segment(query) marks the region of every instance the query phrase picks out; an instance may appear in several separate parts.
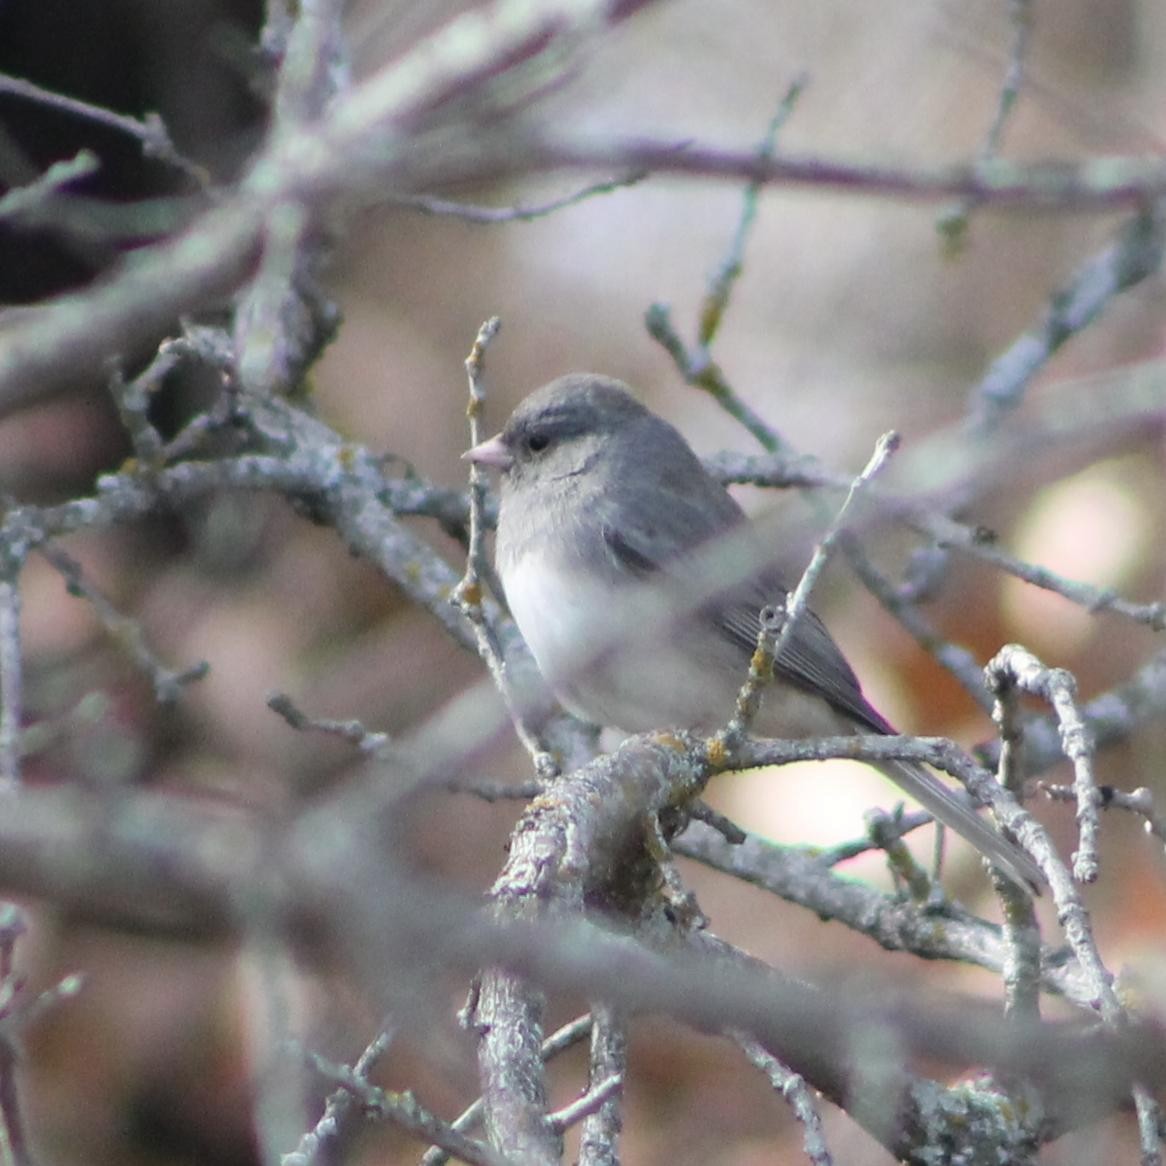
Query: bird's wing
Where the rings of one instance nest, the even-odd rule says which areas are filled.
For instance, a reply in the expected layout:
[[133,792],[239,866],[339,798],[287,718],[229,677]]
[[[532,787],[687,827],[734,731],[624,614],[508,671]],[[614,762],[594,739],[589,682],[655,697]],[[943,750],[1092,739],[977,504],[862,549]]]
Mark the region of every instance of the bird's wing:
[[[798,617],[774,666],[778,676],[804,690],[822,696],[830,705],[869,731],[890,734],[896,731],[864,697],[858,678],[822,621],[812,610],[804,610]],[[766,605],[779,605],[786,601],[788,592],[771,570],[722,599],[717,614],[722,631],[750,653],[756,645],[759,625],[759,610]]]
[[[779,678],[823,699],[860,729],[891,735],[896,730],[864,697],[857,677],[819,617],[808,609],[800,614],[775,665]],[[1032,860],[976,814],[974,809],[924,768],[909,762],[887,762],[877,767],[933,815],[965,837],[1018,883],[1039,893],[1044,876]],[[706,538],[740,528],[740,518],[730,520],[709,533],[702,518],[692,518],[682,505],[660,518],[666,529],[644,527],[641,522],[600,522],[604,546],[614,568],[646,582],[662,576],[685,581],[684,563],[673,560],[661,563],[655,548],[693,529],[687,522],[706,530]],[[694,604],[699,618],[709,620],[740,655],[742,680],[757,639],[760,608],[785,602],[789,593],[771,567]],[[726,546],[726,575],[731,573],[733,543]]]
[[[892,733],[896,730],[866,701],[854,672],[819,617],[811,611],[802,612],[775,665],[779,677],[805,691],[823,697],[831,706],[871,732]],[[653,510],[659,521],[650,529],[640,520],[601,523],[606,552],[621,569],[644,581],[664,575],[681,579],[684,565],[675,559],[662,561],[654,548],[679,536],[690,539],[694,528],[704,527],[704,537],[688,546],[698,546],[716,535],[741,531],[742,516],[733,502],[734,514],[721,512],[715,530],[708,530],[707,509],[701,508],[697,518],[679,500],[674,507]],[[740,649],[742,682],[758,637],[760,609],[785,602],[788,592],[772,568],[759,570],[755,563],[745,568],[753,575],[703,599],[693,587],[694,605],[698,617],[714,623],[720,635]],[[725,574],[731,576],[734,558],[762,558],[754,543],[732,543],[726,547]]]

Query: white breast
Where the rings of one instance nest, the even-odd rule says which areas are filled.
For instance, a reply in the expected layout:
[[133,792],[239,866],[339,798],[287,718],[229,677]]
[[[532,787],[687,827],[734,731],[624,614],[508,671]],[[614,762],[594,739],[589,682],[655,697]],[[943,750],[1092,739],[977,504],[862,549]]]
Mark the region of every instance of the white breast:
[[579,573],[557,562],[540,550],[531,549],[510,567],[505,576],[506,595],[511,611],[545,678],[562,697],[567,694],[573,675],[601,642],[605,613],[610,611],[610,597],[605,597],[596,586],[581,579]]
[[[506,569],[505,581],[509,606],[545,678],[568,710],[592,722],[634,732],[663,727],[718,724],[729,715],[738,679],[736,674],[701,668],[677,646],[674,630],[660,624],[663,597],[634,583],[620,587],[587,579],[534,547]],[[747,662],[743,660],[740,673],[743,679]]]

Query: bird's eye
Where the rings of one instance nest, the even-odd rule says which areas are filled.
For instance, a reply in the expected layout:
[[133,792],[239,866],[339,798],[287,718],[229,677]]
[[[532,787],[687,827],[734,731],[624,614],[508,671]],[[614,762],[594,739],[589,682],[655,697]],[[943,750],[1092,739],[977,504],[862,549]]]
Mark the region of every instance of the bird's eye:
[[528,451],[532,453],[539,453],[545,450],[551,442],[549,438],[544,432],[534,432],[527,437],[525,444]]

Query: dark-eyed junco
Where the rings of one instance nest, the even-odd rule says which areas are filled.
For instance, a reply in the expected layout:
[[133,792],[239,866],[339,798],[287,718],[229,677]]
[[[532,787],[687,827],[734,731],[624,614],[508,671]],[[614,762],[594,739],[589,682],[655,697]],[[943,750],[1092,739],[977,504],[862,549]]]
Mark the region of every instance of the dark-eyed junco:
[[[516,409],[500,434],[468,451],[466,458],[501,470],[501,502],[495,560],[510,608],[543,674],[566,708],[589,721],[634,732],[675,726],[710,731],[727,724],[756,643],[760,609],[784,602],[787,593],[736,501],[706,470],[677,430],[644,407],[617,381],[589,373],[559,378],[528,396]],[[869,704],[852,669],[818,617],[808,611],[798,619],[776,665],[776,682],[767,690],[754,730],[762,736],[797,737],[855,732],[894,733],[892,726]],[[1039,887],[1042,877],[1035,864],[928,771],[914,764],[895,761],[879,767],[909,795],[1024,886]],[[630,633],[652,621],[665,604],[678,613],[649,641]],[[716,587],[693,564],[716,557],[723,545],[723,587]]]

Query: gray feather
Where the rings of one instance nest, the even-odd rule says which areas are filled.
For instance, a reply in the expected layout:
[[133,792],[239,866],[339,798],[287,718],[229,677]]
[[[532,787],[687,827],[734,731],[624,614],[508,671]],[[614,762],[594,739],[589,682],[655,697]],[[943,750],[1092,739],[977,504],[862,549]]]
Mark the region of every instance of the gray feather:
[[958,833],[1018,884],[1039,894],[1044,877],[1038,866],[1023,852],[1005,838],[928,770],[908,762],[889,762],[877,766],[888,778],[938,820]]

